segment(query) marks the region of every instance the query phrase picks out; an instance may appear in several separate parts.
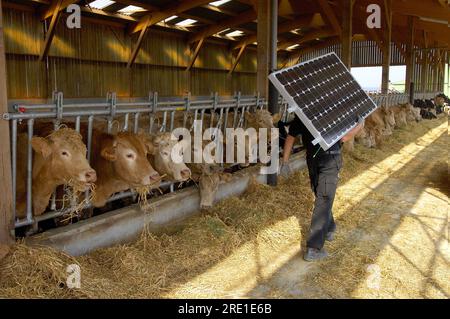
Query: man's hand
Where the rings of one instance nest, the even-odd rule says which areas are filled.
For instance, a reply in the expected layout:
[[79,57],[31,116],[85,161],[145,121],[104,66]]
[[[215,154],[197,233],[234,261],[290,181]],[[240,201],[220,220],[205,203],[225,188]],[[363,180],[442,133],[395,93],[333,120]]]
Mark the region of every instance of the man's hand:
[[286,162],[287,163],[282,163],[280,167],[280,176],[284,177],[285,178],[289,177],[289,176],[292,172],[290,167],[288,163]]

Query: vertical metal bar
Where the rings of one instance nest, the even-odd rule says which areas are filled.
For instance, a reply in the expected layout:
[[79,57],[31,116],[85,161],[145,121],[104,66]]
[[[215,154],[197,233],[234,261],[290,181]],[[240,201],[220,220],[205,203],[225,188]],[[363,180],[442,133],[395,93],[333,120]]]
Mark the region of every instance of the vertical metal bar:
[[163,123],[161,129],[162,132],[165,132],[166,130],[167,124],[166,126],[167,120],[167,111],[164,111],[163,114]]
[[216,91],[213,96],[213,109],[211,110],[210,119],[210,128],[213,127],[214,123],[215,116],[216,114],[216,110],[218,101],[217,96],[218,98],[218,95]]
[[174,121],[175,115],[175,111],[172,111],[170,117],[170,129],[168,130],[173,131],[174,127]]
[[94,116],[90,115],[88,118],[88,128],[87,153],[87,158],[88,162],[91,162],[91,158],[92,140],[93,124]]
[[[57,210],[56,209],[56,189],[52,194],[50,208],[53,211]],[[58,130],[61,123],[62,117],[62,112],[58,117],[57,121],[55,121],[54,126],[54,131],[56,131]],[[60,96],[59,93],[58,96]]]
[[135,134],[137,134],[139,130],[139,121],[140,113],[135,113],[134,118],[134,123],[133,130]]
[[223,129],[224,131],[224,133],[227,127],[228,121],[229,108],[228,106],[225,110],[225,116]]
[[12,144],[11,142],[12,150],[11,148],[12,172],[12,200],[13,198],[12,204],[13,216],[15,220],[16,218],[16,210],[17,188],[17,120],[13,120],[12,123],[11,140]]
[[80,129],[81,117],[79,116],[76,117],[75,130],[78,132],[80,132]]
[[33,218],[32,213],[32,173],[33,155],[33,151],[31,142],[33,135],[33,131],[34,119],[30,119],[26,122],[28,122],[28,130],[27,159],[27,188],[26,209],[27,221],[31,223]]
[[204,126],[204,119],[205,109],[202,109],[201,111],[200,118],[202,125],[202,130]]
[[237,121],[239,113],[240,107],[240,100],[241,94],[239,91],[236,96],[236,103],[234,115],[233,120],[233,128],[236,128],[237,124],[238,124]]
[[125,116],[124,121],[124,125],[122,130],[124,131],[128,131],[129,125],[129,113],[126,113]]

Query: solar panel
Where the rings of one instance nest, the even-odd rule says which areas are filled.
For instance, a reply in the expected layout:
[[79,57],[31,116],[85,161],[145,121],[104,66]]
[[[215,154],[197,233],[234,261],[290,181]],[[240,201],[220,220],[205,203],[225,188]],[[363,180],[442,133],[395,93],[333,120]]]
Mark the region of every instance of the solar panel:
[[336,54],[333,52],[273,73],[268,77],[289,105],[289,112],[294,111],[314,137],[313,144],[319,144],[326,151],[352,129],[356,126],[358,116],[365,118],[373,112],[377,107],[370,97],[365,93]]

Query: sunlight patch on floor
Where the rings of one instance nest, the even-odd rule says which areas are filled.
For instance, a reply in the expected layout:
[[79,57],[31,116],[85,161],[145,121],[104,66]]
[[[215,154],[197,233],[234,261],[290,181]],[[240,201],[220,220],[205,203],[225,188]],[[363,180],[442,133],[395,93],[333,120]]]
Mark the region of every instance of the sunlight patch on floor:
[[[446,207],[447,201],[445,195],[433,189],[425,188],[417,199],[416,204],[412,207],[411,211],[404,214],[400,224],[384,249],[380,251],[379,255],[367,273],[366,277],[355,290],[351,297],[368,298],[409,298],[413,297],[432,298],[440,297],[445,298],[450,298],[450,283],[447,277],[450,265],[450,251],[447,234],[448,220]],[[438,193],[443,198],[438,200],[434,193]]]
[[335,211],[335,218],[339,218],[346,210],[346,209],[358,204],[362,199],[366,197],[375,189],[387,180],[393,174],[397,172],[415,158],[415,156],[440,137],[447,129],[448,124],[446,122],[432,129],[417,140],[405,146],[396,153],[386,158],[380,162],[374,165],[367,170],[357,175],[338,187],[336,198],[340,199],[341,203],[344,203],[341,209]]
[[[248,295],[253,291],[255,295],[266,294],[264,286],[255,289],[258,285],[274,275],[280,268],[291,260],[296,258],[300,259],[299,251],[300,247],[300,230],[296,217],[290,217],[271,226],[259,232],[257,238],[239,247],[235,252],[219,263],[205,272],[168,293],[165,297],[178,298],[238,298],[253,297]],[[305,267],[301,267],[292,273],[293,277],[301,278],[301,272],[306,271]]]

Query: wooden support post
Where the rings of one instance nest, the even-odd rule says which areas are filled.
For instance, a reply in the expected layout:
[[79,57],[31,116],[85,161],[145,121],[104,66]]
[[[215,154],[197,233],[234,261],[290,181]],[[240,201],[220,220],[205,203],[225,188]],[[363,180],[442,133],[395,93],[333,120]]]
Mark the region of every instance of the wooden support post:
[[201,48],[203,44],[205,39],[203,38],[199,40],[193,53],[190,61],[186,69],[186,71],[189,71],[191,69],[195,62],[199,54]]
[[353,0],[343,0],[342,5],[343,3],[342,28],[342,37],[341,35],[342,43],[342,60],[349,70],[351,69],[352,61],[352,41],[353,31],[352,27],[353,13]]
[[56,28],[57,23],[59,19],[63,0],[55,0],[56,4],[55,5],[53,14],[51,20],[50,25],[45,35],[45,38],[44,43],[39,56],[39,61],[43,61],[47,56],[50,49],[51,44],[55,34]]
[[4,45],[2,8],[0,0],[0,145],[0,192],[1,196],[0,203],[0,260],[7,252],[8,248],[6,248],[14,242],[12,234],[13,226],[12,203],[12,187],[11,164],[10,141],[9,123],[1,118],[2,114],[8,111],[7,100],[7,92],[6,61]]
[[247,45],[244,44],[240,49],[232,66],[229,72],[229,74],[232,74],[237,66],[239,62],[241,57],[242,57],[243,53],[244,52]]
[[405,59],[406,65],[405,86],[405,90],[408,94],[409,93],[411,82],[413,82],[413,76],[415,60],[414,55],[414,45],[415,23],[415,18],[411,16],[408,16],[408,24],[410,27],[408,35],[408,40],[406,44],[406,54]]
[[389,72],[391,56],[391,49],[392,27],[391,29],[392,23],[392,0],[385,0],[384,3],[386,15],[384,20],[385,22],[384,24],[385,30],[383,33],[383,42],[382,53],[383,57],[382,66],[382,77],[381,90],[383,94],[388,93],[389,85]]
[[270,50],[270,0],[258,0],[257,13],[257,83],[257,90],[262,98],[268,98],[268,82]]

